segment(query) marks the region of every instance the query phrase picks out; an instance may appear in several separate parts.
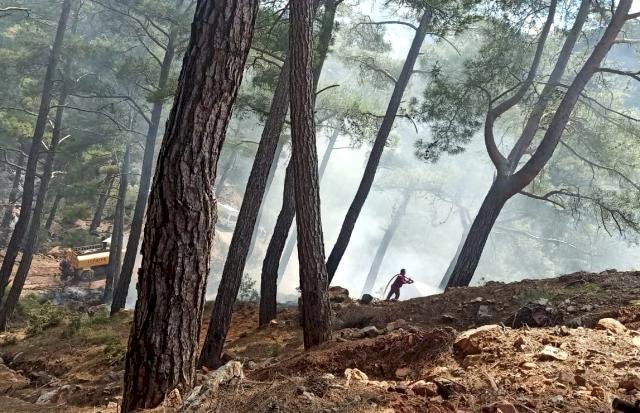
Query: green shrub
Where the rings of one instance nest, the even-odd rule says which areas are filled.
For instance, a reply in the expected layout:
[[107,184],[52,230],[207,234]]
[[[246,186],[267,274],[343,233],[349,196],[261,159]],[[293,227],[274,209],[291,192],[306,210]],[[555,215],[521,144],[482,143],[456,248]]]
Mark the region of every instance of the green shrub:
[[26,333],[30,337],[41,333],[47,329],[53,327],[58,326],[66,316],[67,312],[61,307],[54,305],[46,298],[33,295],[29,295],[20,300],[16,310],[19,317],[23,319],[27,324]]
[[101,241],[100,237],[99,237],[88,232],[88,230],[82,229],[72,229],[74,230],[65,231],[60,237],[60,245],[63,247],[74,247],[99,243]]
[[91,209],[89,205],[84,203],[75,203],[77,204],[67,205],[62,209],[61,214],[63,224],[73,225],[77,220],[82,219],[88,219],[91,214]]

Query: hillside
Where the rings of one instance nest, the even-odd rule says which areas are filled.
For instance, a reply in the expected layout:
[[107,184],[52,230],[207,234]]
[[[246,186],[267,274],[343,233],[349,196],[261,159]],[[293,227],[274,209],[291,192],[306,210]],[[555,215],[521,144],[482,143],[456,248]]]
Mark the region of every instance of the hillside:
[[[490,283],[481,287],[454,289],[443,294],[394,303],[378,302],[362,304],[347,297],[340,288],[333,289],[334,339],[314,351],[304,352],[295,309],[281,309],[277,320],[264,330],[257,330],[257,305],[249,303],[238,304],[228,339],[227,358],[241,363],[244,377],[225,382],[218,388],[212,379],[218,373],[201,371],[204,395],[190,411],[266,412],[500,412],[582,412],[609,411],[612,397],[632,399],[640,389],[640,335],[634,330],[640,328],[640,273],[609,271],[598,274],[578,273],[545,280],[529,280],[510,284]],[[126,312],[113,319],[107,318],[104,307],[93,305],[90,293],[82,298],[66,298],[65,306],[53,306],[47,299],[25,298],[19,311],[19,325],[0,336],[0,383],[0,410],[8,412],[116,412],[121,395],[124,355],[132,313]],[[181,404],[173,400],[162,412]]]

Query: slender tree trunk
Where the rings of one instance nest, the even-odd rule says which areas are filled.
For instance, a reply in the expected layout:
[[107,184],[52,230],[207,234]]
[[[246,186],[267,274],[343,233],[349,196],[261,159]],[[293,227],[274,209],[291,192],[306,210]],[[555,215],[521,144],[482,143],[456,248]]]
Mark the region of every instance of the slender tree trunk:
[[4,292],[12,272],[21,244],[28,230],[34,196],[36,174],[39,155],[42,145],[42,141],[47,124],[52,95],[53,81],[60,54],[62,50],[64,37],[70,13],[72,0],[64,0],[56,32],[54,43],[50,53],[43,85],[43,90],[27,163],[24,180],[20,214],[7,247],[0,271],[0,297],[4,296]]
[[57,191],[52,204],[44,228],[45,232],[49,232],[53,223],[58,209],[63,196],[61,191]]
[[51,180],[56,152],[62,136],[64,108],[70,91],[70,85],[68,79],[70,72],[70,61],[67,59],[62,88],[57,107],[51,141],[46,155],[35,205],[32,212],[29,227],[25,239],[22,256],[7,298],[0,308],[0,331],[5,330],[8,322],[15,309],[29,272],[33,257],[38,247],[38,241],[48,188]]
[[377,250],[373,260],[363,289],[362,294],[370,294],[375,284],[384,258],[388,248],[400,224],[403,217],[405,216],[407,207],[411,197],[411,191],[406,190],[401,201],[395,206],[390,223],[386,230]]
[[[146,137],[138,192],[125,253],[120,273],[113,296],[111,315],[124,309],[135,264],[139,251],[139,245],[143,228],[153,168],[155,148],[164,102],[159,100],[153,103],[150,122]],[[175,57],[175,43],[178,32],[174,28],[169,34],[168,42],[160,69],[160,74],[156,90],[165,90],[167,86],[172,64]]]
[[[519,171],[512,175],[501,175],[500,162],[494,162],[499,171],[498,179],[493,184],[472,226],[447,286],[451,287],[468,286],[480,259],[487,238],[505,202],[530,184],[544,167],[552,156],[560,140],[576,104],[585,87],[593,76],[599,69],[602,62],[605,58],[628,17],[628,12],[631,5],[631,0],[620,0],[610,22],[599,41],[567,90],[547,128],[543,138],[531,157]],[[570,53],[573,48],[563,48],[563,52]],[[564,43],[575,41],[570,35]],[[563,64],[563,59],[559,59],[558,64]],[[518,159],[518,153],[515,153],[514,159]],[[531,116],[537,116],[535,110]],[[577,19],[576,24],[582,24]],[[505,165],[507,160],[502,158]],[[541,95],[540,100],[546,98]]]
[[[297,242],[297,228],[295,225],[288,238],[280,259],[278,269],[278,274],[277,285],[280,285],[290,261]],[[339,133],[339,129],[334,129],[328,143],[319,167],[319,174],[320,184],[322,182],[327,166],[334,149]]]
[[22,175],[22,167],[24,166],[25,158],[25,154],[20,151],[16,163],[17,166],[13,180],[11,189],[2,221],[0,224],[0,229],[2,232],[2,242],[0,245],[4,245],[9,235],[10,224],[13,218],[13,212],[19,193]]
[[349,243],[353,230],[372,186],[382,154],[391,131],[406,88],[412,75],[415,63],[432,19],[432,11],[429,7],[423,14],[400,75],[396,83],[384,117],[376,138],[359,187],[346,215],[336,242],[327,261],[327,267],[330,282],[332,280]]
[[[269,175],[267,179],[267,183],[264,192],[265,197],[269,193],[274,179],[278,164],[278,161],[282,152],[284,145],[281,138],[279,139],[273,161],[271,167],[269,171]],[[254,226],[249,250],[247,254],[247,259],[252,257],[260,230],[260,224],[265,204],[265,201],[261,202],[257,217]]]
[[138,296],[126,359],[122,412],[157,407],[174,388],[186,395],[192,386],[196,375],[197,351],[216,218],[216,202],[213,190],[218,160],[251,42],[258,0],[229,0],[225,2],[198,2],[192,26],[191,39],[184,59],[178,88],[161,147],[149,201],[138,283]]
[[[261,275],[261,298],[259,323],[262,327],[276,316],[276,301],[279,267],[287,239],[295,214],[295,210],[293,165],[290,161],[285,173],[282,208],[279,214],[266,252]],[[335,22],[335,14],[339,1],[333,0],[326,0],[318,37],[318,44],[313,73],[313,86],[316,91],[318,85],[323,66],[329,49]],[[295,247],[296,236],[292,247]],[[316,8],[318,3],[316,0]]]
[[454,256],[449,265],[439,285],[439,289],[445,289],[450,279],[465,242],[468,236],[471,227],[471,223],[467,212],[460,208],[459,211],[461,224],[463,228],[463,232],[456,251]]
[[123,158],[120,175],[118,193],[111,235],[111,241],[109,255],[109,261],[103,299],[105,303],[109,304],[113,297],[113,287],[117,282],[122,260],[123,238],[125,215],[125,200],[129,182],[130,164],[130,146],[127,145]]
[[233,234],[215,301],[206,339],[202,350],[200,362],[205,366],[211,368],[219,368],[224,343],[231,320],[231,316],[235,300],[238,293],[246,262],[257,217],[267,184],[269,172],[274,160],[279,138],[287,115],[289,104],[289,57],[286,57],[281,70],[269,112],[244,194],[243,200]]
[[289,44],[291,60],[291,106],[292,158],[295,176],[294,182],[297,225],[299,229],[298,255],[300,264],[300,284],[302,296],[302,313],[304,345],[306,349],[329,340],[331,336],[330,313],[328,294],[328,278],[325,264],[323,234],[321,222],[320,195],[314,112],[314,97],[315,93],[312,67],[313,33],[313,6],[311,0],[299,0],[290,4],[291,18]]
[[110,174],[105,180],[105,187],[103,192],[99,196],[94,214],[89,228],[89,232],[93,233],[98,229],[101,224],[104,211],[107,202],[110,196],[114,183],[115,179],[115,175]]

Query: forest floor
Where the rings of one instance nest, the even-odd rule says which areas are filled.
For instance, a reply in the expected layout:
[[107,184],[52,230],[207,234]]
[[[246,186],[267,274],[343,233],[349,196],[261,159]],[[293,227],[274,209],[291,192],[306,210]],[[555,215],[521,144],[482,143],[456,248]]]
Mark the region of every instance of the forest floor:
[[[268,412],[609,412],[613,396],[632,400],[640,395],[640,328],[640,272],[617,272],[612,270],[598,274],[578,273],[542,280],[529,280],[510,284],[492,283],[479,287],[453,289],[443,294],[398,302],[359,303],[337,289],[333,290],[334,328],[333,340],[311,351],[304,352],[296,308],[283,308],[268,328],[257,329],[257,305],[244,302],[237,305],[227,343],[227,358],[242,363],[244,378],[212,386],[210,372],[200,371],[197,381],[213,396],[188,411]],[[99,294],[73,295],[60,307],[43,298],[24,297],[13,327],[0,336],[0,412],[116,412],[121,398],[124,357],[132,314],[128,311],[109,319],[104,307],[92,302]],[[171,411],[181,403],[175,397],[158,411]],[[211,308],[209,304],[204,312],[207,319]],[[75,289],[95,287],[86,285]]]

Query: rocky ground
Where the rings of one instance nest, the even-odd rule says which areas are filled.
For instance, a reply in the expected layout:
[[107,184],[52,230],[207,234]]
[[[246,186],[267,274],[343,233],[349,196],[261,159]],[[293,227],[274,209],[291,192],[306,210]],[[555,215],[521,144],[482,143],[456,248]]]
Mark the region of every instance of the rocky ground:
[[[293,412],[610,412],[612,398],[640,399],[640,299],[640,273],[611,271],[598,274],[578,273],[551,279],[506,284],[490,283],[481,287],[454,289],[443,294],[394,303],[376,301],[366,304],[348,297],[347,292],[337,288],[331,293],[335,315],[333,340],[310,352],[303,351],[296,310],[284,307],[268,328],[257,329],[257,307],[253,304],[238,304],[228,339],[226,355],[231,362],[217,372],[200,371],[197,388],[190,394],[172,394],[160,411]],[[0,336],[0,412],[116,412],[120,401],[123,362],[131,312],[110,319],[90,295],[61,295],[66,306],[55,306],[47,299],[25,298],[14,327]]]

